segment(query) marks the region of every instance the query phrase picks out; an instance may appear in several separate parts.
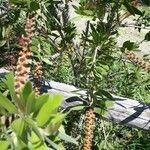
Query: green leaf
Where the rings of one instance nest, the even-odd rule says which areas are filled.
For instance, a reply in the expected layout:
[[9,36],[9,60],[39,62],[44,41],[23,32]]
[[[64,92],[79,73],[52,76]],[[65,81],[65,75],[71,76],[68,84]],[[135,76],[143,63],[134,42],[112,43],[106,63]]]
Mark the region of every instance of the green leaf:
[[64,119],[66,115],[67,114],[57,113],[52,120],[51,119],[49,126],[48,124],[48,129],[49,135],[52,135],[56,133],[62,124],[62,122]]
[[100,141],[99,150],[103,150],[105,146],[106,150],[107,149],[105,145],[106,141],[105,143],[105,140],[103,140],[101,142]]
[[131,6],[135,14],[142,16],[143,14],[140,10],[133,6]]
[[31,10],[30,5],[31,1],[32,0],[26,0],[28,10],[32,11]]
[[39,9],[39,3],[35,1],[31,1],[30,6],[31,11],[35,11]]
[[41,141],[41,140],[37,135],[37,133],[36,135],[33,131],[31,134],[31,139],[33,140],[31,140],[33,147],[34,150],[49,150],[49,149],[43,141]]
[[47,58],[42,58],[42,61],[49,65],[52,65],[52,62]]
[[32,93],[30,93],[27,99],[26,108],[26,113],[29,114],[30,114],[30,113],[35,111],[35,93],[33,90]]
[[103,115],[104,113],[104,109],[102,109],[98,107],[94,107],[94,112],[100,115]]
[[11,126],[12,130],[16,133],[17,137],[21,138],[22,140],[25,132],[26,134],[26,126],[27,128],[25,121],[24,120],[19,118],[19,119],[14,120],[11,124]]
[[62,147],[61,147],[53,142],[53,141],[46,137],[46,141],[54,148],[57,150],[62,150]]
[[113,144],[112,144],[108,142],[107,143],[107,144],[110,150],[113,150],[114,148]]
[[113,102],[108,100],[109,101],[105,101],[105,104],[106,108],[111,107],[113,106]]
[[7,96],[6,98],[0,91],[0,106],[1,106],[6,109],[9,113],[17,113],[17,109],[13,103],[8,99],[7,100]]
[[7,97],[9,94],[9,90],[7,90],[3,92],[3,95]]
[[27,100],[29,96],[32,92],[32,85],[30,81],[28,81],[24,86],[22,90],[19,94],[19,99],[21,103],[20,105],[23,107],[21,109],[24,114],[26,110],[26,106]]
[[59,132],[58,135],[59,138],[67,142],[74,143],[72,144],[78,145],[78,142],[72,137],[63,132]]
[[150,31],[147,33],[146,34],[144,40],[149,41],[150,41]]
[[43,105],[47,102],[49,98],[49,94],[42,94],[44,95],[40,95],[36,100],[35,105],[35,112],[39,111]]
[[6,109],[4,109],[0,104],[0,114],[2,115],[6,115],[7,112]]
[[25,120],[29,126],[31,129],[32,127],[32,129],[37,136],[38,136],[41,141],[44,141],[44,139],[42,135],[39,130],[38,126],[37,125],[32,119],[28,118],[25,119]]
[[124,0],[123,4],[132,15],[135,15],[135,13],[132,6],[131,6],[127,0]]
[[96,33],[97,32],[93,24],[90,24],[90,25],[92,32]]
[[93,16],[94,15],[93,11],[89,10],[83,10],[83,14],[89,16]]
[[49,99],[48,100],[43,106],[40,110],[36,118],[37,121],[39,126],[41,126],[41,127],[45,125],[48,121],[51,116],[49,116],[57,112],[58,108],[62,102],[63,98],[61,95],[56,95],[54,96],[49,96]]
[[107,75],[107,70],[110,68],[106,65],[102,65],[101,63],[101,66],[96,66],[96,68],[95,68],[98,73],[103,75]]
[[23,105],[17,96],[15,91],[14,78],[13,74],[11,71],[6,77],[6,83],[10,92],[11,97],[14,102],[20,109],[21,110],[24,108]]
[[[25,141],[19,137],[17,139],[16,149],[18,149],[22,150],[27,149],[28,150],[29,149],[28,146],[28,140]],[[27,134],[27,132],[24,133]]]
[[150,103],[150,96],[148,96],[145,100],[145,102]]
[[94,93],[97,95],[101,95],[100,96],[102,95],[106,97],[110,100],[114,100],[114,99],[110,93],[104,90],[100,89]]
[[123,43],[123,48],[129,50],[136,50],[137,46],[138,47],[134,42],[126,41]]
[[70,109],[72,111],[76,111],[83,110],[85,106],[77,106]]
[[61,113],[56,113],[58,114],[54,115],[54,117],[51,121],[51,123],[56,124],[62,122],[66,115],[67,114]]
[[63,95],[53,95],[52,103],[51,107],[56,110],[59,108],[63,100]]
[[10,141],[1,140],[0,143],[0,150],[8,150],[9,142]]
[[32,85],[30,81],[28,81],[23,88],[21,93],[22,95],[23,100],[26,105],[27,100],[29,96],[32,92]]
[[17,98],[18,100],[15,90],[14,79],[13,72],[10,72],[6,77],[6,83],[10,92],[10,94],[13,101],[14,99],[14,102]]
[[1,40],[0,43],[0,47],[4,46],[5,45],[7,41],[5,40]]
[[10,0],[10,2],[17,5],[21,5],[25,4],[26,0]]

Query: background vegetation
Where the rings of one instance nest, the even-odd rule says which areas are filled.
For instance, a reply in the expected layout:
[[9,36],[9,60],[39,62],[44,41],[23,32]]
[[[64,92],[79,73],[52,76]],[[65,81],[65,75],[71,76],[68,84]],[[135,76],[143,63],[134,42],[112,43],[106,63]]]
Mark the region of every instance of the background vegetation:
[[[117,46],[118,29],[121,25],[120,18],[123,14],[127,12],[131,15],[135,16],[137,22],[135,30],[142,32],[141,26],[150,26],[149,1],[144,0],[139,9],[132,5],[132,0],[101,0],[97,1],[85,0],[79,0],[79,6],[74,6],[76,13],[80,15],[82,21],[82,16],[90,17],[90,19],[85,25],[86,27],[81,34],[79,34],[74,23],[69,19],[69,1],[41,0],[30,0],[26,1],[18,0],[0,0],[0,67],[4,67],[13,71],[18,58],[18,54],[21,49],[22,40],[21,36],[25,33],[24,27],[27,14],[31,12],[35,12],[35,17],[36,25],[32,42],[32,49],[33,55],[31,68],[40,60],[43,64],[42,68],[43,74],[43,78],[57,81],[72,84],[88,91],[87,96],[93,99],[92,107],[97,108],[99,113],[96,113],[96,117],[93,144],[92,150],[113,150],[117,149],[122,150],[126,149],[137,150],[149,150],[150,144],[150,135],[149,131],[144,131],[111,123],[103,120],[102,117],[105,113],[105,109],[112,104],[110,101],[111,97],[110,93],[150,103],[150,75],[144,70],[126,59],[126,51],[131,51],[138,52],[139,45],[131,41],[127,41],[120,47]],[[88,101],[83,107],[76,108],[63,112],[58,111],[63,99],[61,96],[44,94],[36,96],[30,82],[27,82],[20,95],[19,100],[16,96],[14,90],[13,74],[9,74],[5,79],[1,77],[0,88],[0,113],[2,117],[17,116],[13,122],[9,125],[5,124],[1,119],[0,134],[0,149],[61,149],[59,150],[68,149],[82,149],[84,134],[85,111],[91,101]],[[148,32],[142,41],[150,41],[150,32]],[[147,61],[149,57],[143,56],[144,60]],[[143,10],[142,7],[147,7],[147,11]],[[34,76],[33,71],[30,75]]]

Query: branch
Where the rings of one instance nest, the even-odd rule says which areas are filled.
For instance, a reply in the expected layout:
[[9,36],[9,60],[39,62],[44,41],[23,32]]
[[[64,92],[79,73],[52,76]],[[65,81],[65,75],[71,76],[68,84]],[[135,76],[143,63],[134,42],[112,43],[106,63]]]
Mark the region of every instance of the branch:
[[[107,111],[108,111],[108,115],[103,118],[126,126],[130,126],[141,129],[146,130],[150,130],[150,104],[127,98],[118,96],[111,94],[114,100],[114,102],[113,106],[108,108]],[[75,106],[82,105],[86,103],[87,103],[87,94],[86,90],[82,90],[71,85],[68,85],[66,84],[53,81],[47,81],[43,80],[41,84],[42,84],[42,88],[43,92],[47,92],[51,94],[62,94],[64,97],[64,101],[60,108],[62,111],[72,107]],[[1,77],[5,75],[4,74],[8,73],[8,71],[4,69],[0,69],[0,73]]]
[[[148,104],[131,99],[123,97],[118,96],[111,94],[114,100],[114,103],[112,107],[108,108],[108,115],[104,117],[106,119],[123,125],[130,126],[146,130],[149,130],[150,128],[150,104]],[[66,110],[66,109],[74,106],[81,105],[87,102],[86,100],[87,94],[86,95],[86,90],[81,90],[71,85],[68,85],[66,84],[53,81],[42,81],[45,83],[43,85],[43,89],[47,90],[48,93],[53,94],[62,94],[64,97],[64,102],[61,107],[62,110]]]
[[121,24],[121,27],[132,27],[141,29],[145,29],[150,30],[150,27],[140,26],[139,26],[132,24],[128,24],[124,23],[126,24]]

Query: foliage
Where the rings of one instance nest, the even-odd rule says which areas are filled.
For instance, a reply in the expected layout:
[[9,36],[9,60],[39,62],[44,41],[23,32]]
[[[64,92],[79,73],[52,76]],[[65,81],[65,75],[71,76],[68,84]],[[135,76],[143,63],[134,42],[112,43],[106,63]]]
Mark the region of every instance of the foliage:
[[14,149],[48,149],[48,147],[50,147],[56,149],[64,149],[63,145],[60,142],[61,139],[66,141],[68,142],[72,142],[75,144],[77,144],[76,140],[65,134],[62,124],[62,122],[67,114],[68,113],[62,113],[58,111],[59,107],[62,102],[63,99],[61,95],[54,95],[44,94],[39,96],[35,96],[35,92],[32,90],[32,86],[30,82],[27,82],[24,87],[20,93],[19,97],[15,94],[14,87],[13,77],[12,73],[11,73],[7,75],[6,83],[8,87],[10,93],[9,93],[11,97],[11,101],[2,93],[0,91],[0,100],[1,114],[2,114],[6,117],[10,117],[14,116],[13,121],[8,127],[10,134],[7,132],[5,124],[6,122],[1,121],[1,125],[2,133],[0,138],[0,142],[3,143],[4,148],[1,149],[9,149],[7,148]]
[[[124,54],[127,49],[131,51],[138,51],[138,44],[128,40],[120,47],[116,46],[118,34],[118,29],[120,24],[119,19],[122,9],[126,10],[134,16],[139,16],[135,23],[140,27],[144,25],[149,27],[149,15],[144,10],[133,7],[130,0],[101,0],[97,2],[89,0],[81,0],[78,7],[74,6],[76,12],[79,16],[78,18],[80,22],[83,17],[88,18],[85,29],[82,33],[78,33],[74,23],[69,19],[69,3],[61,0],[30,0],[26,1],[18,0],[10,0],[9,2],[2,0],[1,3],[4,6],[3,11],[5,12],[0,15],[0,53],[7,52],[19,52],[21,48],[19,42],[23,33],[25,33],[24,28],[25,20],[28,13],[34,11],[36,23],[34,38],[32,42],[33,60],[33,65],[39,60],[43,62],[43,74],[45,78],[67,83],[73,84],[81,88],[87,89],[87,100],[89,97],[94,100],[93,107],[97,116],[93,149],[145,149],[149,146],[142,143],[142,137],[147,142],[150,136],[149,134],[135,129],[118,127],[107,122],[103,122],[101,118],[105,113],[106,108],[112,105],[112,98],[109,92],[128,97],[143,100],[149,103],[149,74],[125,59]],[[37,97],[31,87],[31,82],[27,83],[18,98],[15,94],[14,89],[12,75],[8,75],[6,82],[1,83],[0,90],[0,94],[1,100],[0,104],[2,116],[8,116],[15,115],[15,119],[7,129],[3,123],[0,128],[1,136],[0,146],[5,146],[0,149],[13,148],[20,148],[36,149],[36,147],[47,149],[48,147],[56,149],[78,149],[82,147],[84,120],[84,112],[87,104],[82,107],[77,111],[73,110],[68,116],[67,113],[61,113],[58,109],[62,101],[61,97],[57,95],[55,96],[44,94]],[[79,146],[75,145],[77,141],[64,133],[64,128],[69,135],[79,140]],[[72,141],[73,145],[66,142],[63,143],[60,139]],[[149,41],[149,31],[145,36],[145,40]],[[5,66],[6,61],[2,61],[1,65]],[[55,58],[52,56],[59,54]],[[67,114],[67,119],[63,120]],[[11,101],[8,99],[11,95]],[[147,140],[144,136],[147,135]],[[142,32],[141,28],[138,30]],[[135,139],[137,135],[139,138]],[[6,84],[8,88],[6,90]],[[128,137],[128,133],[131,135]]]

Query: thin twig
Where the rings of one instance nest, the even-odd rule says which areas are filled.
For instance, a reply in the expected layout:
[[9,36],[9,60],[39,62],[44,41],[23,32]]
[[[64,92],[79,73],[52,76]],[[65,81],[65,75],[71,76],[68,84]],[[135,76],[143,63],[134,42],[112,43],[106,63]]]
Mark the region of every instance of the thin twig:
[[125,24],[121,24],[121,27],[132,27],[137,28],[150,30],[150,27],[147,27],[143,26],[145,27],[141,26],[139,26],[132,24],[134,25],[130,24],[126,24],[125,22]]

